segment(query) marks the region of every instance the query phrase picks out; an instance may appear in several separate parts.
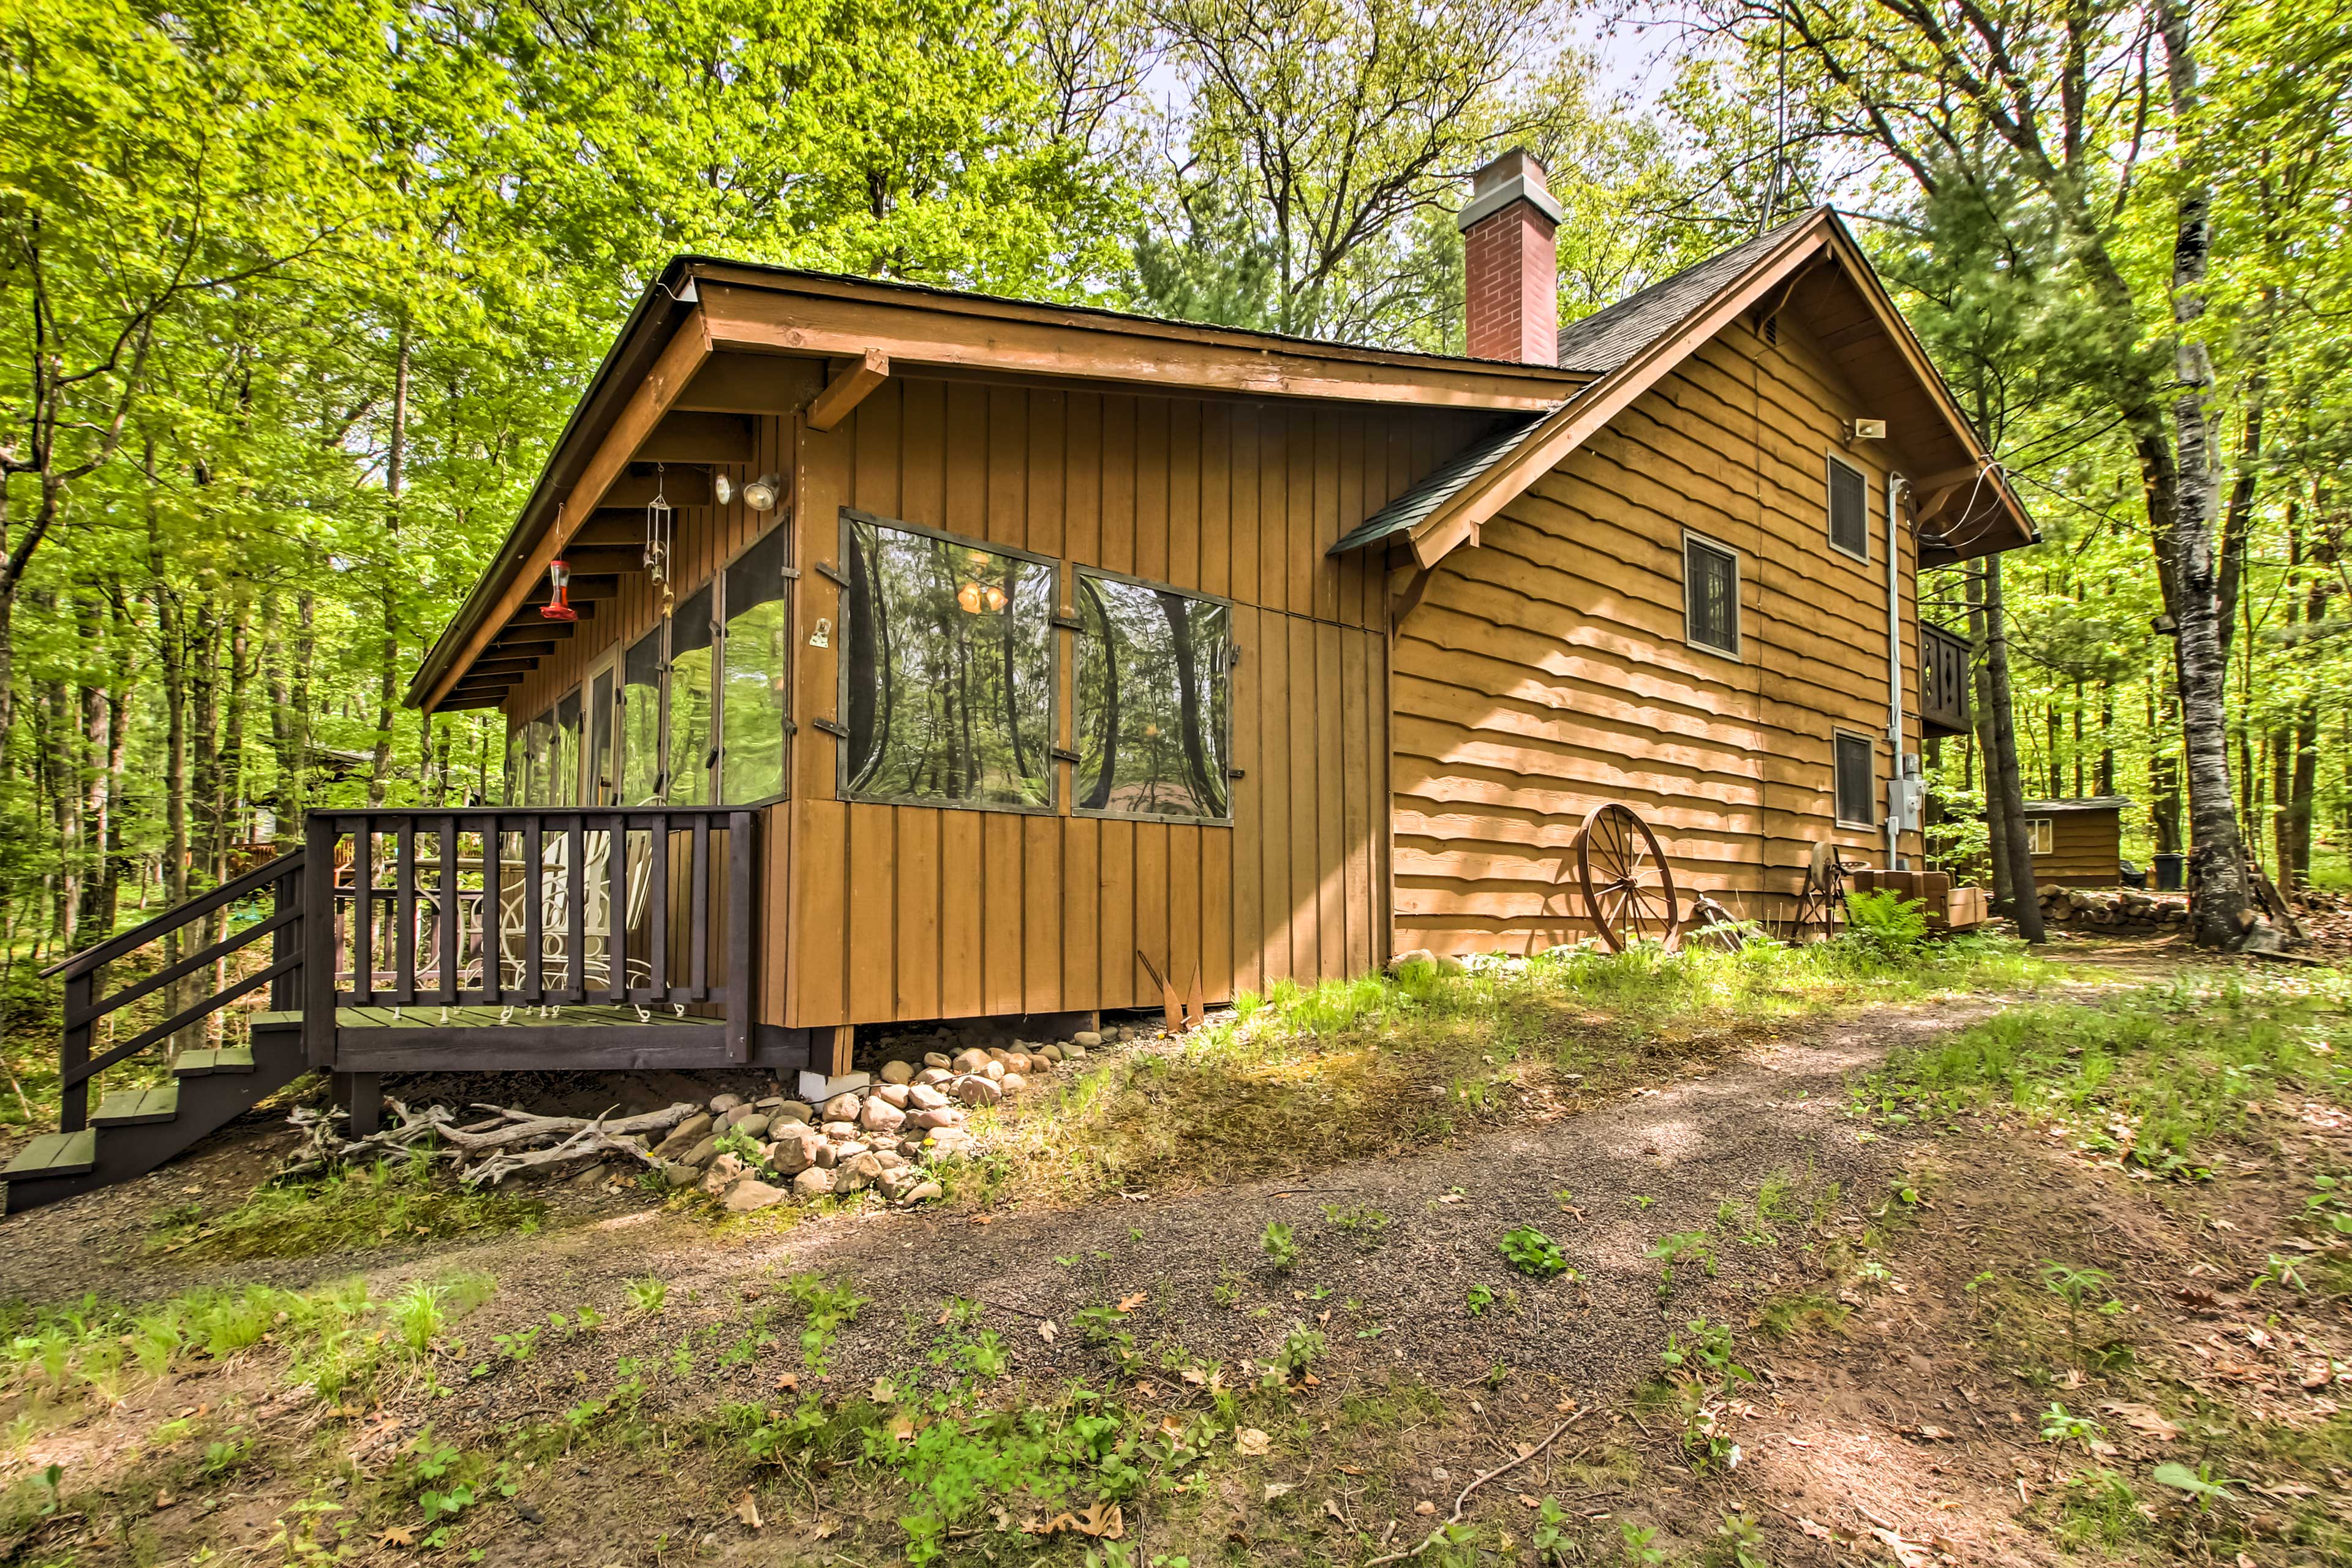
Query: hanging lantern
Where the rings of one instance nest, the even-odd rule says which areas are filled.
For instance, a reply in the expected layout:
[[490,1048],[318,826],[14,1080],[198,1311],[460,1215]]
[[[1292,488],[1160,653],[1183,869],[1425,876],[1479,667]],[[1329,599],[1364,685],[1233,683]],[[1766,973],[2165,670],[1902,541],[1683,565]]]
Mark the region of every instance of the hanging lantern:
[[568,603],[568,586],[570,576],[569,564],[560,557],[550,562],[549,572],[552,599],[540,610],[542,618],[558,621],[577,621],[578,614]]
[[988,609],[992,611],[1003,611],[1007,601],[1004,593],[999,588],[992,585],[985,590],[985,600]]
[[957,596],[959,605],[968,613],[977,613],[982,609],[983,602],[981,584],[967,581],[960,589]]

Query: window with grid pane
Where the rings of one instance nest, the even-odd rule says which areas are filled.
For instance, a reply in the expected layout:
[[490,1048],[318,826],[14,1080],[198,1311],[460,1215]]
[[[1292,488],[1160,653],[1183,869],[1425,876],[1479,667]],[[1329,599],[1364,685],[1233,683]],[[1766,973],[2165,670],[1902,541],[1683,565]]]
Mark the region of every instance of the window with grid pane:
[[1869,531],[1866,479],[1861,471],[1833,458],[1828,459],[1830,538],[1834,548],[1867,561],[1869,553]]
[[1841,733],[1834,738],[1836,814],[1840,821],[1862,824],[1875,824],[1874,781],[1874,743],[1865,737]]
[[1686,637],[1691,643],[1735,656],[1739,652],[1737,555],[1728,550],[1695,536],[1685,536]]

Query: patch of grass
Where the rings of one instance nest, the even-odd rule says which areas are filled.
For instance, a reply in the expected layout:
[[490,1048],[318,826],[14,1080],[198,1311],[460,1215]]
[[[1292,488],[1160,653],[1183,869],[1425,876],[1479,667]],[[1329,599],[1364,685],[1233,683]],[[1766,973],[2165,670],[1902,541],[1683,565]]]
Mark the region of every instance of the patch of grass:
[[544,1205],[533,1197],[467,1187],[436,1174],[429,1153],[420,1149],[404,1160],[385,1160],[308,1180],[265,1185],[231,1210],[209,1217],[189,1208],[168,1213],[146,1244],[148,1250],[192,1261],[291,1258],[492,1232],[534,1232],[543,1220]]
[[1855,1110],[1877,1118],[1947,1120],[1955,1112],[2013,1110],[2063,1129],[2087,1152],[2177,1179],[2201,1179],[2221,1145],[2245,1141],[2252,1106],[2286,1091],[2352,1101],[2352,1070],[2342,1047],[2352,1041],[2344,1016],[2346,978],[2338,973],[2294,983],[2193,973],[2168,984],[2103,999],[2097,1005],[2047,1004],[2012,1007],[1936,1046],[1899,1055],[1856,1087]]
[[1964,937],[1891,956],[1858,941],[1786,947],[1759,942],[1739,951],[1575,950],[1528,957],[1480,956],[1457,974],[1423,963],[1309,987],[1280,980],[1263,996],[1244,995],[1215,1025],[1085,1067],[1013,1114],[982,1117],[1006,1189],[1079,1197],[1178,1179],[1234,1180],[1425,1147],[1510,1121],[1528,1109],[1720,1048],[1738,1030],[1863,1004],[1986,990],[2034,994],[2082,977],[2000,938]]
[[0,1308],[0,1391],[50,1400],[78,1397],[110,1405],[131,1387],[165,1377],[186,1363],[226,1361],[247,1352],[283,1355],[285,1379],[332,1402],[373,1387],[382,1372],[419,1364],[444,1327],[487,1300],[496,1287],[488,1275],[461,1271],[412,1283],[390,1301],[377,1301],[357,1278],[303,1292],[258,1286],[197,1290],[135,1310],[101,1304],[92,1296],[66,1308],[30,1309],[20,1303]]

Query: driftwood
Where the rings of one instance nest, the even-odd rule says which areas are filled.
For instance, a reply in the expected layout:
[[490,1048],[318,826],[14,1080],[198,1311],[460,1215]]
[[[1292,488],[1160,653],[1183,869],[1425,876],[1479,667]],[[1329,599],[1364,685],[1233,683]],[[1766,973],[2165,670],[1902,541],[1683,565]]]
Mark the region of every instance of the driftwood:
[[662,1110],[608,1121],[610,1110],[596,1118],[545,1116],[479,1103],[472,1109],[494,1113],[502,1121],[486,1124],[496,1129],[484,1132],[447,1126],[441,1131],[441,1139],[465,1152],[475,1153],[523,1145],[593,1128],[614,1134],[625,1135],[673,1129],[696,1112],[696,1106],[677,1102]]
[[614,1119],[611,1110],[594,1118],[547,1116],[507,1107],[478,1104],[471,1109],[489,1113],[488,1119],[459,1126],[446,1107],[430,1106],[415,1110],[393,1100],[394,1123],[363,1138],[351,1139],[342,1131],[345,1111],[297,1107],[289,1119],[304,1138],[278,1175],[283,1179],[320,1173],[339,1165],[411,1154],[421,1146],[429,1147],[431,1158],[450,1161],[464,1184],[479,1185],[497,1182],[514,1173],[611,1155],[628,1156],[648,1165],[657,1163],[637,1134],[669,1131],[696,1113],[697,1106],[678,1102],[657,1111]]

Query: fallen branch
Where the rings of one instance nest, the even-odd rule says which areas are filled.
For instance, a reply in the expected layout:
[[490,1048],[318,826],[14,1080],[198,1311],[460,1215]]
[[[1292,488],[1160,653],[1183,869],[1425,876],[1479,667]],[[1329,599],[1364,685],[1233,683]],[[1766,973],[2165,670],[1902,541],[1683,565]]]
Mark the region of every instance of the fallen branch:
[[1549,1449],[1553,1443],[1589,1411],[1589,1407],[1572,1415],[1554,1427],[1543,1441],[1494,1469],[1480,1473],[1461,1492],[1450,1517],[1433,1529],[1411,1549],[1370,1560],[1363,1568],[1380,1568],[1380,1565],[1419,1556],[1439,1539],[1444,1532],[1461,1521],[1464,1509],[1469,1497],[1487,1482],[1517,1468]]
[[533,1115],[480,1104],[473,1109],[497,1111],[501,1115],[519,1119],[491,1131],[479,1133],[448,1125],[440,1130],[443,1141],[469,1154],[504,1148],[593,1128],[620,1135],[670,1130],[688,1119],[698,1108],[680,1101],[662,1110],[608,1122],[612,1110],[593,1118]]
[[667,1132],[694,1115],[698,1108],[680,1101],[659,1110],[615,1119],[612,1109],[593,1118],[542,1115],[505,1107],[477,1105],[472,1109],[491,1113],[488,1120],[458,1126],[448,1108],[435,1105],[414,1110],[396,1100],[390,1104],[398,1123],[356,1140],[343,1134],[344,1110],[297,1107],[289,1118],[304,1140],[278,1177],[282,1179],[321,1173],[337,1166],[391,1156],[409,1156],[428,1139],[434,1142],[433,1157],[450,1161],[466,1184],[491,1184],[519,1171],[616,1154],[651,1164],[654,1158],[635,1134]]

